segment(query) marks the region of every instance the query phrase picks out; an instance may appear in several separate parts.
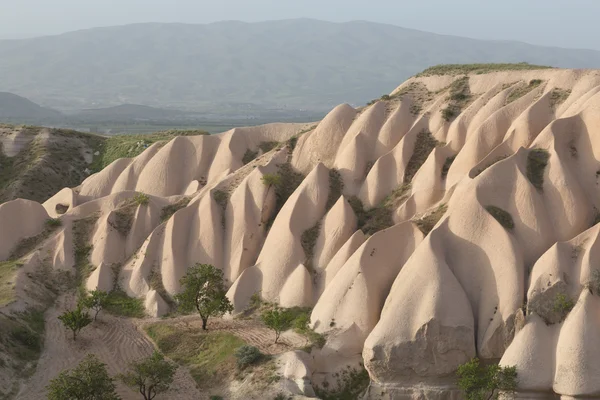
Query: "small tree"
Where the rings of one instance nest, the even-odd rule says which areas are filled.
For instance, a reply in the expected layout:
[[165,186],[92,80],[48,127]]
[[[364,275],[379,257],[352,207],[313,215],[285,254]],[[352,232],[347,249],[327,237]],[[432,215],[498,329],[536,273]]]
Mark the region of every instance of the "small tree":
[[467,400],[486,400],[497,399],[499,394],[498,391],[503,391],[514,392],[518,385],[516,366],[506,367],[502,367],[496,364],[493,364],[485,367],[481,366],[478,359],[476,358],[458,367],[457,374],[459,378],[458,385],[460,389],[464,391]]
[[277,174],[264,174],[262,178],[262,180],[263,184],[270,187],[271,186],[276,186],[280,184],[281,182],[281,176]]
[[113,379],[107,374],[106,365],[98,360],[95,355],[90,354],[75,368],[70,371],[64,371],[59,374],[57,378],[53,379],[47,387],[49,400],[62,400],[66,399],[81,400],[118,400],[120,399],[115,390],[115,385]]
[[75,340],[78,333],[86,326],[90,324],[92,320],[87,312],[84,312],[79,305],[75,310],[71,311],[67,311],[62,314],[58,318],[63,324],[68,329],[72,330],[73,334],[73,339]]
[[294,315],[288,310],[279,308],[278,306],[273,308],[262,313],[261,318],[267,327],[268,327],[275,331],[275,343],[277,343],[282,332],[287,330],[291,328],[294,320]]
[[94,321],[96,321],[98,313],[104,308],[107,303],[108,297],[108,293],[100,290],[93,290],[87,295],[79,300],[79,305],[81,306],[95,311],[94,317]]
[[205,331],[209,317],[214,317],[221,316],[226,313],[233,311],[233,307],[226,295],[223,272],[211,265],[205,264],[196,264],[194,267],[190,268],[186,274],[180,281],[184,291],[174,297],[183,311],[192,311],[196,308],[202,319],[202,327]]
[[172,383],[177,366],[165,360],[161,353],[155,351],[152,355],[137,362],[132,363],[127,373],[118,375],[118,379],[128,386],[133,388],[137,388],[145,400],[152,400],[158,394],[166,392]]

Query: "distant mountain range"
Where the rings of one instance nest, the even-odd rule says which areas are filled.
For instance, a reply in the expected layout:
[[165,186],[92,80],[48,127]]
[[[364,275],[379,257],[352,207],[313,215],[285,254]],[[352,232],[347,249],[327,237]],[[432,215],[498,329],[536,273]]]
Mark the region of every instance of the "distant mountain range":
[[506,41],[486,41],[434,34],[382,24],[365,22],[334,23],[304,19],[256,23],[226,22],[203,25],[169,24],[141,24],[84,30],[56,36],[0,41],[0,90],[20,94],[44,106],[64,110],[110,107],[128,103],[222,115],[253,114],[268,110],[299,110],[324,111],[339,103],[362,104],[391,90],[406,78],[432,65],[446,63],[499,62],[522,62],[572,68],[600,68],[599,51],[553,48]]
[[0,120],[17,119],[42,119],[50,120],[59,118],[63,115],[55,110],[43,107],[25,98],[12,93],[0,92]]

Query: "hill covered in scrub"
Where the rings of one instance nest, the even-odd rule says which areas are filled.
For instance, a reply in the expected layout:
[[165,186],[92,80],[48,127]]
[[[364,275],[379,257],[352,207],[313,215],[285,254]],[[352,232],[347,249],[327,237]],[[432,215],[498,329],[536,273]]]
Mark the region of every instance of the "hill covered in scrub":
[[139,154],[153,143],[167,141],[178,135],[190,135],[207,134],[201,131],[167,131],[149,135],[126,135],[102,136],[69,130],[26,126],[0,125],[0,203],[18,198],[44,202],[63,187],[73,187],[78,185],[93,172],[97,172],[118,158],[133,157]]
[[215,118],[264,115],[277,116],[276,112],[326,112],[336,105],[345,102],[353,105],[362,104],[431,65],[463,62],[521,62],[567,68],[600,68],[600,51],[543,47],[508,41],[488,41],[441,35],[383,24],[360,21],[337,23],[306,19],[252,23],[229,21],[202,25],[153,23],[90,29],[53,36],[19,40],[0,40],[0,89],[24,96],[39,104],[64,111],[116,106],[126,103],[197,111]]
[[[327,396],[368,382],[365,399],[418,398],[457,399],[456,368],[473,358],[517,367],[519,395],[525,398],[561,396],[600,396],[595,340],[600,336],[600,271],[595,263],[599,233],[600,109],[600,70],[543,69],[519,64],[437,67],[411,79],[362,108],[338,105],[319,124],[277,124],[235,129],[213,136],[177,136],[164,145],[152,144],[135,158],[117,159],[76,187],[63,189],[42,204],[18,199],[0,205],[0,264],[2,315],[43,310],[42,295],[57,296],[53,290],[40,288],[39,274],[56,279],[68,271],[87,289],[116,290],[144,305],[147,315],[167,318],[156,338],[192,331],[176,316],[168,316],[186,270],[197,263],[211,264],[223,271],[237,329],[243,330],[245,316],[260,303],[276,303],[285,308],[310,309],[310,328],[322,339],[306,347],[295,346],[276,358],[281,378],[272,380],[270,387],[308,396]],[[239,376],[233,374],[221,390],[229,398],[244,398]],[[50,374],[35,371],[28,387],[42,389]],[[170,349],[188,363],[190,356],[174,345]],[[12,370],[6,356],[0,370],[7,377]],[[31,388],[28,399],[42,395]],[[44,371],[53,370],[47,357]],[[49,229],[48,218],[59,218]]]

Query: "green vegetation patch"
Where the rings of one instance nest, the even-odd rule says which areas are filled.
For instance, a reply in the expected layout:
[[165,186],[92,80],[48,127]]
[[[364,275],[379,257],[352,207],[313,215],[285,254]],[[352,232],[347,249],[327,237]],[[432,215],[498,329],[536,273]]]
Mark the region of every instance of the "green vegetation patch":
[[[26,378],[32,375],[35,370],[39,357],[43,348],[43,342],[45,326],[44,312],[36,309],[28,309],[27,311],[10,315],[0,313],[0,363],[4,361],[8,367],[17,372],[19,378]],[[15,382],[13,388],[18,386],[19,382]],[[6,362],[2,355],[8,357]]]
[[0,262],[0,307],[4,306],[14,301],[15,293],[14,287],[15,283],[15,279],[18,271],[23,265],[23,264],[17,261],[11,260],[13,261],[8,261]]
[[527,176],[529,180],[539,191],[543,191],[544,175],[545,169],[547,165],[550,155],[547,150],[543,149],[533,149],[528,153],[526,172]]
[[448,105],[442,111],[442,116],[445,121],[450,121],[459,115],[462,111],[472,100],[472,96],[470,91],[469,80],[469,76],[465,76],[454,81],[450,86],[449,90]]
[[394,225],[393,216],[393,211],[399,207],[409,197],[410,189],[410,184],[403,184],[392,192],[380,203],[376,206],[366,211],[362,202],[356,195],[347,200],[354,211],[358,221],[358,229],[360,229],[367,235],[372,235],[380,231],[388,228]]
[[349,366],[345,369],[333,375],[336,380],[333,384],[325,380],[322,385],[314,387],[316,396],[323,400],[340,400],[359,399],[369,386],[370,382],[369,374],[368,373],[362,364],[360,364],[359,368],[353,368]]
[[556,88],[552,90],[550,98],[551,106],[554,108],[561,104],[567,100],[571,93],[571,92],[572,91],[559,88]]
[[255,160],[258,155],[258,151],[252,151],[251,149],[247,149],[242,159],[243,165],[245,165]]
[[535,79],[530,81],[528,85],[524,86],[523,85],[519,86],[512,90],[512,91],[507,98],[506,103],[507,105],[517,100],[530,92],[542,84],[543,80]]
[[119,316],[134,318],[144,318],[146,315],[142,298],[131,298],[123,291],[119,289],[115,289],[109,293],[106,301],[105,310],[111,314]]
[[75,282],[80,291],[85,290],[85,282],[92,272],[94,268],[89,260],[89,256],[92,250],[92,246],[90,243],[93,229],[99,217],[98,214],[94,214],[85,218],[74,221],[72,229],[73,235],[76,276]]
[[275,186],[276,202],[275,211],[266,225],[270,227],[288,199],[292,194],[301,184],[305,177],[304,175],[293,168],[289,162],[278,166],[278,174],[280,178]]
[[508,71],[537,70],[554,68],[553,67],[547,66],[534,65],[523,62],[521,63],[500,63],[478,64],[452,64],[438,65],[428,68],[415,76],[420,77],[446,75],[483,74],[495,72]]
[[554,300],[553,306],[553,310],[558,313],[562,315],[561,321],[563,321],[571,310],[574,308],[575,304],[568,296],[562,293],[557,293],[557,294]]
[[491,205],[485,207],[488,213],[494,217],[504,228],[510,231],[514,230],[514,222],[511,214],[504,210],[495,206]]
[[42,232],[35,236],[23,239],[16,245],[9,256],[9,260],[17,260],[30,253],[34,250],[42,243],[51,236],[51,234],[57,230],[63,224],[59,219],[47,219],[44,224],[45,228]]
[[447,157],[442,167],[441,176],[442,180],[445,180],[449,171],[450,168],[454,161],[456,157],[456,155],[452,155],[454,156]]
[[447,204],[442,204],[436,209],[434,211],[419,219],[414,221],[414,222],[424,235],[428,235],[434,227],[447,211]]
[[192,376],[200,387],[205,388],[215,386],[226,381],[236,369],[237,362],[235,355],[238,350],[247,343],[233,334],[222,332],[204,332],[200,329],[190,328],[183,329],[168,322],[160,322],[148,326],[144,329],[156,344],[160,351],[175,362],[188,368]]
[[434,148],[440,144],[432,135],[428,130],[422,130],[417,136],[412,155],[406,167],[404,175],[404,183],[410,183],[417,172],[427,159],[427,158]]
[[229,199],[230,194],[223,190],[215,190],[213,193],[213,197],[215,201],[221,209],[221,222],[223,229],[225,229],[226,223],[226,210],[228,205]]
[[163,207],[161,211],[161,223],[166,221],[170,219],[172,215],[173,215],[178,211],[186,207],[192,199],[186,197],[173,204]]
[[310,272],[314,274],[315,270],[312,261],[314,254],[314,249],[320,232],[321,224],[319,221],[315,226],[303,232],[301,236],[301,241],[302,247],[304,251],[305,256],[305,260],[304,265]]
[[279,142],[273,141],[267,141],[259,143],[259,147],[263,153],[267,153],[275,148],[279,145]]
[[94,157],[93,163],[89,167],[92,172],[98,172],[106,167],[116,160],[122,158],[129,158],[136,157],[153,144],[159,142],[164,144],[176,137],[181,136],[189,136],[208,135],[207,132],[199,130],[170,130],[151,134],[127,135],[116,135],[106,138],[103,143],[99,144],[97,150],[100,154]]
[[329,172],[329,192],[327,201],[326,206],[326,210],[330,210],[335,204],[338,200],[342,194],[344,187],[344,183],[340,174],[337,169],[331,169]]

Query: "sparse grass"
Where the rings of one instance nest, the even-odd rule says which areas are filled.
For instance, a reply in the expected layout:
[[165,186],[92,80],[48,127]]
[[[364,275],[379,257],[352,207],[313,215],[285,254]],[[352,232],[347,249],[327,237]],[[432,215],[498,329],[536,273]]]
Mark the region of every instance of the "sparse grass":
[[514,222],[512,216],[506,211],[498,207],[490,205],[485,207],[489,214],[493,216],[506,230],[512,231],[514,228]]
[[26,378],[32,375],[35,370],[37,363],[43,347],[43,340],[45,327],[44,312],[36,309],[31,308],[23,312],[10,315],[0,312],[0,352],[10,360],[13,368],[17,373],[19,378]]
[[589,291],[593,294],[597,296],[600,296],[600,270],[594,268],[591,272],[589,281],[586,285]]
[[474,178],[478,176],[487,169],[492,166],[496,163],[505,159],[509,157],[507,156],[500,156],[494,160],[488,165],[477,170],[475,174],[474,173]]
[[470,103],[472,96],[470,91],[469,80],[469,76],[465,76],[454,81],[450,86],[449,91],[450,93],[448,99],[449,103],[446,108],[442,109],[442,116],[445,121],[450,121],[459,115],[466,106]]
[[572,91],[559,88],[556,88],[552,90],[550,98],[551,106],[554,108],[561,104],[567,100],[571,93],[571,92]]
[[46,220],[45,225],[46,227],[51,229],[60,227],[61,225],[62,227],[62,221],[58,218],[50,218]]
[[94,214],[86,218],[74,221],[72,230],[73,236],[75,262],[76,276],[75,283],[79,290],[84,290],[85,281],[94,269],[89,260],[89,256],[93,247],[89,244],[93,227],[98,219],[98,215]]
[[312,263],[312,259],[314,255],[314,248],[319,235],[321,225],[319,221],[315,226],[303,232],[301,236],[301,241],[302,247],[304,251],[305,256],[305,260],[304,265],[311,273],[315,274],[315,269]]
[[97,146],[97,150],[100,154],[94,157],[93,161],[89,168],[95,173],[103,169],[119,158],[129,158],[136,157],[153,144],[159,142],[163,144],[178,136],[189,136],[208,135],[206,131],[190,130],[168,130],[170,131],[159,132],[151,134],[127,135],[115,135],[107,138]]
[[142,299],[134,298],[129,297],[125,292],[119,289],[115,289],[108,294],[105,309],[108,313],[118,316],[133,318],[142,318],[146,316],[144,304]]
[[290,163],[286,163],[278,166],[278,174],[280,177],[280,184],[275,186],[276,202],[276,208],[273,214],[267,223],[267,227],[270,227],[288,199],[291,195],[298,187],[304,179],[304,175],[294,170]]
[[369,374],[361,363],[359,368],[353,368],[349,366],[344,370],[338,373],[334,374],[334,378],[338,381],[332,384],[327,381],[323,382],[323,385],[314,387],[316,395],[323,400],[342,400],[359,399],[366,390],[370,382]]
[[414,176],[425,162],[430,154],[439,143],[428,130],[422,130],[417,136],[412,155],[406,167],[404,175],[404,183],[410,183]]
[[243,369],[259,362],[266,356],[261,353],[259,349],[254,346],[244,345],[236,350],[235,355],[237,362],[238,368]]
[[235,354],[237,350],[246,344],[243,340],[229,333],[219,332],[203,332],[199,329],[190,328],[182,329],[167,322],[160,322],[148,326],[144,329],[156,344],[160,351],[177,363],[188,368],[192,376],[200,387],[207,388],[217,386],[231,378],[231,374],[236,368],[236,361]]
[[255,160],[258,155],[258,151],[252,151],[251,149],[247,149],[242,159],[243,164],[245,165]]
[[327,201],[326,206],[326,210],[330,210],[335,204],[338,200],[342,194],[344,188],[344,184],[341,175],[337,169],[331,169],[329,172],[329,192]]
[[225,228],[226,224],[226,210],[228,205],[229,199],[229,193],[226,192],[222,190],[216,190],[214,191],[213,192],[213,197],[215,201],[221,209],[221,222],[223,229]]
[[17,272],[23,265],[22,263],[12,260],[14,261],[8,261],[0,262],[0,308],[10,303],[14,300],[15,293],[14,288],[15,283],[15,279]]
[[155,290],[172,309],[176,304],[175,302],[166,290],[163,284],[162,275],[155,267],[150,273],[148,277],[148,283],[151,289]]
[[15,260],[19,259],[35,250],[42,243],[51,236],[52,233],[62,225],[61,219],[54,219],[50,218],[45,221],[45,227],[42,232],[35,236],[23,239],[16,245],[9,256],[9,260]]
[[517,100],[533,90],[542,84],[542,80],[536,79],[530,81],[528,85],[524,86],[519,86],[513,89],[507,98],[506,103],[507,105]]
[[447,211],[447,204],[442,204],[436,209],[432,212],[426,215],[421,218],[414,221],[414,222],[424,235],[428,235],[434,227]]
[[445,180],[449,171],[450,168],[456,157],[456,155],[452,155],[454,156],[447,157],[442,167],[441,176],[442,180]]
[[544,176],[544,172],[548,162],[550,156],[547,150],[543,149],[531,149],[528,155],[526,172],[529,180],[539,191],[543,191]]
[[186,208],[189,203],[191,199],[186,197],[173,204],[163,207],[161,211],[161,223],[166,221],[170,219],[172,215],[173,215],[178,211],[181,209]]
[[575,304],[568,296],[562,293],[557,293],[557,294],[554,300],[553,306],[553,310],[558,313],[562,315],[561,321],[565,319],[568,314],[573,308]]
[[136,204],[140,206],[144,206],[148,205],[150,200],[149,196],[143,193],[136,193],[136,194],[133,198],[133,200]]
[[452,64],[438,65],[428,68],[415,76],[420,77],[444,75],[484,74],[493,72],[508,71],[533,70],[548,69],[553,67],[534,65],[523,62],[521,63],[500,63],[478,64]]
[[263,153],[267,153],[275,148],[279,145],[279,142],[273,141],[267,141],[259,143],[259,147]]
[[407,199],[410,191],[410,184],[403,184],[392,192],[378,205],[366,211],[362,202],[355,196],[347,199],[354,212],[358,221],[358,229],[360,229],[367,235],[372,235],[384,229],[386,229],[394,225],[392,213],[396,209]]
[[109,223],[112,227],[118,231],[122,236],[127,237],[133,225],[136,210],[138,206],[136,200],[132,199],[134,201],[128,201],[118,209],[114,211],[114,221]]

